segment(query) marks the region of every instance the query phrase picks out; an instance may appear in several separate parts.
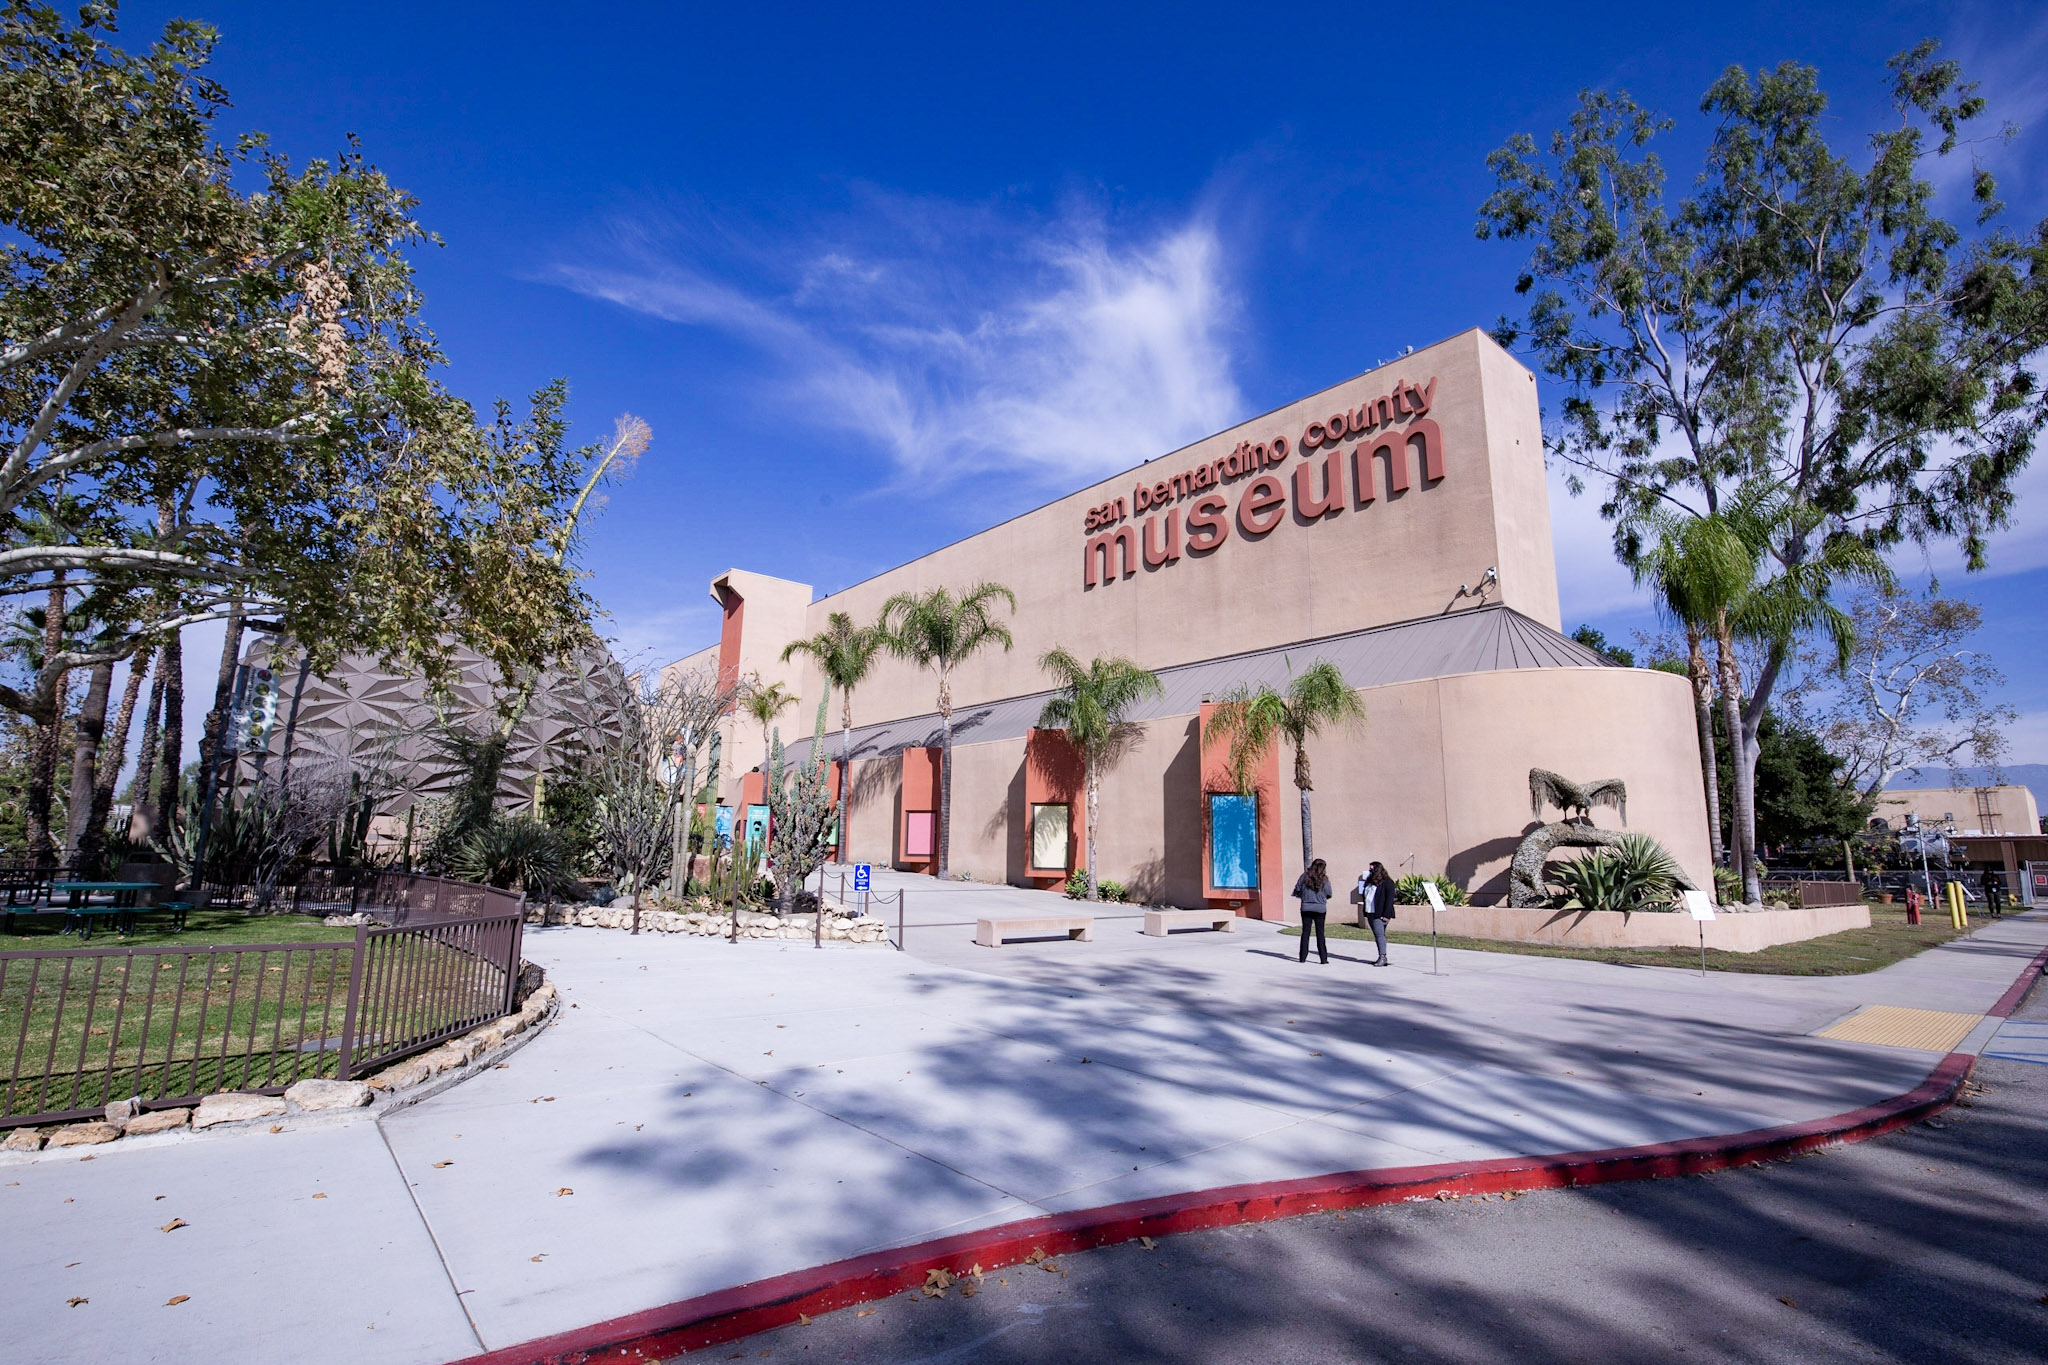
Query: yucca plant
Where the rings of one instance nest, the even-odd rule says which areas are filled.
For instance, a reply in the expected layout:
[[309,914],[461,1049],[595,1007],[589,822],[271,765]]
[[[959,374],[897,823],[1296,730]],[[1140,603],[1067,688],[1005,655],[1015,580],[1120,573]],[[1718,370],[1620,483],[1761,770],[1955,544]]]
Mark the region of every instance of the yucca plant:
[[461,880],[478,882],[502,889],[521,888],[530,896],[550,894],[572,879],[571,856],[566,842],[558,831],[530,817],[519,816],[497,820],[468,834],[452,851],[449,869]]

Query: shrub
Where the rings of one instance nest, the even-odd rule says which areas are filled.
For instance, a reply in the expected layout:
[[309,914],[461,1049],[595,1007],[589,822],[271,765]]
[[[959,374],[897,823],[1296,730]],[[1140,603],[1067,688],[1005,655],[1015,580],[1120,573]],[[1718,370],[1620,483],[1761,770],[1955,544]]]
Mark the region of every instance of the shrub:
[[[1128,899],[1128,889],[1122,884],[1113,880],[1103,879],[1098,881],[1097,889],[1100,900],[1106,902],[1122,902]],[[1069,877],[1064,885],[1064,894],[1071,899],[1083,900],[1087,899],[1087,878],[1085,870],[1076,870]]]
[[1395,898],[1397,904],[1408,905],[1426,904],[1425,884],[1434,882],[1445,905],[1463,905],[1468,903],[1468,896],[1465,890],[1445,876],[1411,874],[1399,878],[1396,883]]
[[458,878],[506,889],[519,886],[530,895],[543,895],[572,878],[569,846],[558,831],[526,816],[498,819],[465,835],[454,847],[449,859],[449,870]]
[[1560,890],[1555,904],[1564,909],[1574,905],[1589,911],[1667,911],[1675,908],[1674,899],[1681,871],[1675,859],[1653,839],[1638,833],[1620,834],[1612,845],[1555,866],[1549,874]]
[[1743,891],[1742,880],[1739,874],[1732,869],[1724,866],[1717,866],[1714,870],[1714,887],[1717,903],[1727,905],[1742,904]]

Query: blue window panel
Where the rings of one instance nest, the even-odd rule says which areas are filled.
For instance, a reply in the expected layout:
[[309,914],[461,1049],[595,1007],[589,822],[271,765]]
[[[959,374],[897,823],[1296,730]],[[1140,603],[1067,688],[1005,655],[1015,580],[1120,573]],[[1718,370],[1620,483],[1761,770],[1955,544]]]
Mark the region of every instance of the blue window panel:
[[1210,794],[1211,869],[1210,883],[1218,889],[1257,889],[1259,859],[1256,799],[1234,794]]

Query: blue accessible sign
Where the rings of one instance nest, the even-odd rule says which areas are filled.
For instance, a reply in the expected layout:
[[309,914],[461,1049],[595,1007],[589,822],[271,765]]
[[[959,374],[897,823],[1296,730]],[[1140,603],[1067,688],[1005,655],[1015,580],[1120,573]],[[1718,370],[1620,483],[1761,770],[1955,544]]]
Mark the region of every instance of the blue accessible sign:
[[871,887],[871,865],[863,863],[856,865],[854,876],[854,890],[858,892],[868,892]]

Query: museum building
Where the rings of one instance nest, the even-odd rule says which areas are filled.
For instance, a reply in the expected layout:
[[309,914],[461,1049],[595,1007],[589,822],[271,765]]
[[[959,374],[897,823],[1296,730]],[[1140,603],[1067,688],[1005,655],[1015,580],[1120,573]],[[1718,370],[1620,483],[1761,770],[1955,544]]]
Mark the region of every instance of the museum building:
[[[723,617],[719,642],[663,670],[706,668],[783,683],[801,699],[778,724],[795,757],[803,755],[825,685],[814,663],[780,655],[840,611],[866,625],[894,594],[996,581],[1015,591],[1014,648],[981,652],[954,671],[950,869],[978,880],[1055,888],[1086,861],[1081,769],[1061,734],[1036,727],[1051,684],[1037,661],[1057,646],[1084,660],[1120,654],[1158,673],[1164,692],[1133,711],[1137,740],[1102,779],[1097,870],[1152,904],[1226,905],[1262,919],[1288,918],[1302,853],[1292,751],[1269,753],[1249,800],[1235,790],[1204,724],[1233,687],[1285,681],[1318,658],[1332,661],[1362,694],[1368,720],[1311,739],[1314,850],[1343,885],[1378,858],[1393,872],[1445,873],[1483,903],[1505,900],[1509,859],[1526,833],[1556,814],[1531,810],[1530,769],[1627,782],[1627,825],[1659,839],[1699,884],[1711,885],[1705,806],[1689,682],[1670,673],[1618,667],[1562,634],[1534,375],[1474,329],[1173,452],[824,598],[803,584],[733,568],[710,584]],[[939,763],[935,676],[907,661],[880,655],[854,696],[853,771],[842,780],[836,727],[827,739],[835,793],[844,791],[848,858],[914,870],[936,870]],[[760,771],[736,772],[730,758],[764,751],[759,725],[737,714],[727,722],[720,798],[748,829],[765,819]]]

